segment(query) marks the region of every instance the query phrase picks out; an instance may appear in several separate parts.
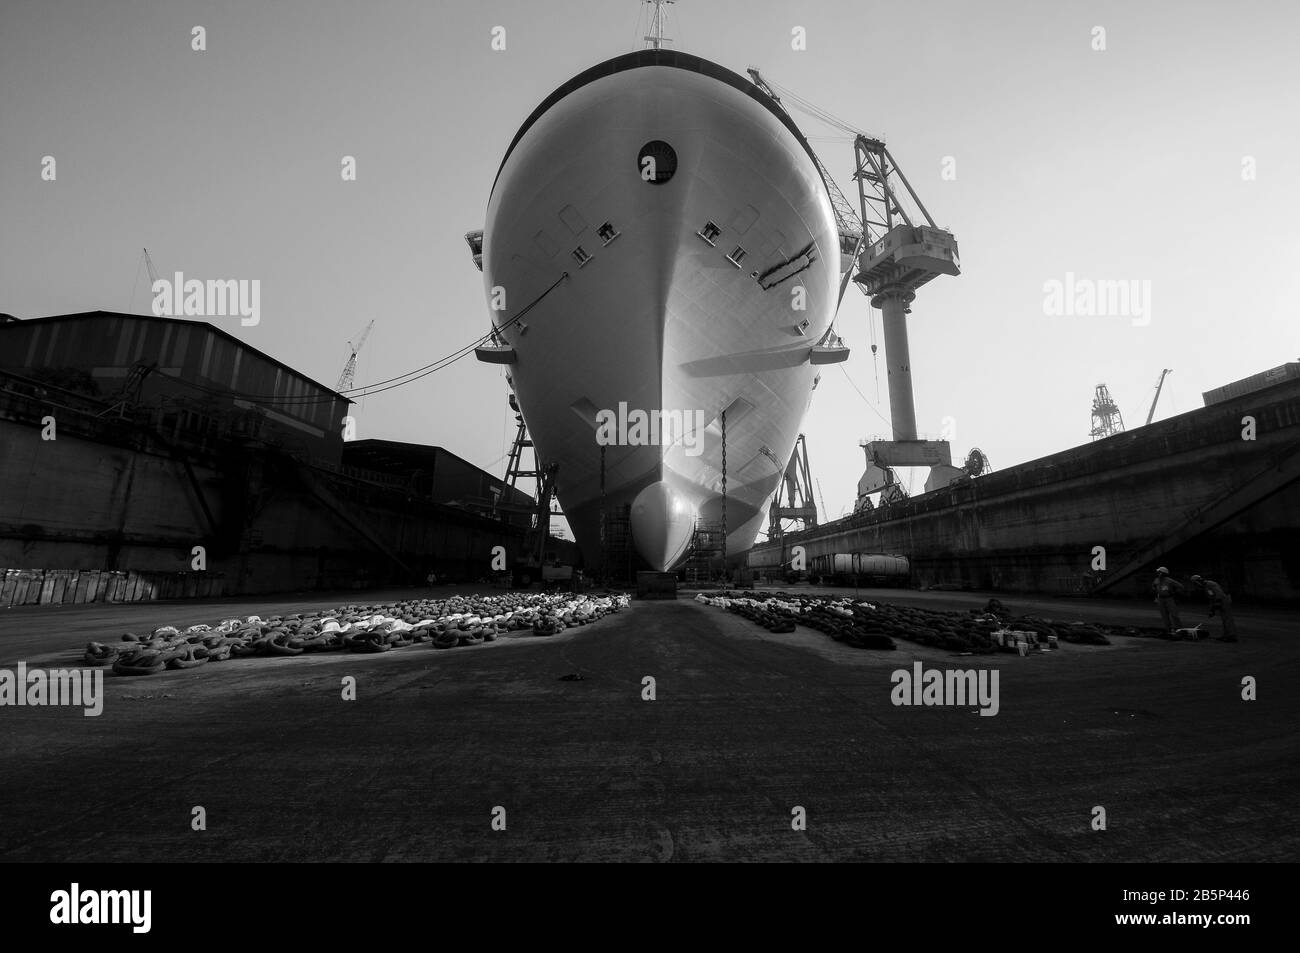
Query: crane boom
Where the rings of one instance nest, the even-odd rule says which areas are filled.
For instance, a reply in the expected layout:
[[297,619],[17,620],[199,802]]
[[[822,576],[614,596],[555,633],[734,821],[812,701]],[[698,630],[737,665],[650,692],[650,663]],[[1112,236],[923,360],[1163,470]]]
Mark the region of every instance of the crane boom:
[[352,351],[354,355],[359,352],[369,336],[376,321],[371,320],[354,345],[349,342]]
[[336,387],[336,391],[345,391],[353,386],[358,354],[373,328],[375,322],[372,319],[357,339],[355,344],[349,341],[350,355]]
[[150,287],[152,288],[154,283],[158,281],[159,279],[156,269],[146,247],[142,249],[148,274],[150,279]]
[[1148,425],[1152,422],[1164,380],[1166,375],[1172,372],[1172,369],[1163,369],[1157,383],[1155,396],[1154,397],[1145,423]]
[[[829,170],[816,152],[809,147],[809,152],[818,168],[826,187],[836,221],[841,257],[841,274],[838,290],[837,307],[842,301],[853,272],[853,267],[865,241],[863,224],[853,207],[838,186]],[[757,68],[750,67],[747,71],[755,84],[777,105],[789,115],[780,97],[762,76]]]
[[[858,204],[856,209],[846,200],[815,153],[813,157],[825,180],[839,231],[841,259],[840,304],[850,279],[867,295],[872,307],[881,309],[888,364],[892,439],[867,445],[868,462],[875,467],[910,466],[951,467],[951,456],[947,441],[919,441],[916,427],[906,320],[917,290],[938,275],[958,275],[961,271],[955,235],[938,226],[882,140],[866,134],[785,88],[781,92],[794,106],[852,138],[855,157],[854,180],[857,186]],[[788,113],[786,106],[755,68],[747,71],[757,87]],[[901,487],[891,483],[893,495],[901,492]]]
[[[841,235],[854,235],[860,237],[863,233],[862,223],[852,205],[845,196],[816,152],[810,149],[812,155],[826,185]],[[788,114],[780,98],[765,80],[757,69],[750,67],[748,72],[754,83]]]

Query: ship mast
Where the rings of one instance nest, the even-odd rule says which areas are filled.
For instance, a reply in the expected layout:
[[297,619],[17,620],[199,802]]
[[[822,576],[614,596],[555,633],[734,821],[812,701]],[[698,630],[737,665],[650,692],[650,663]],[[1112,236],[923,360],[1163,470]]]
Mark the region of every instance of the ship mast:
[[648,4],[653,3],[654,11],[651,17],[650,28],[650,34],[643,38],[654,49],[660,49],[664,42],[671,42],[670,38],[664,37],[665,22],[666,18],[663,6],[672,4],[676,0],[643,0]]

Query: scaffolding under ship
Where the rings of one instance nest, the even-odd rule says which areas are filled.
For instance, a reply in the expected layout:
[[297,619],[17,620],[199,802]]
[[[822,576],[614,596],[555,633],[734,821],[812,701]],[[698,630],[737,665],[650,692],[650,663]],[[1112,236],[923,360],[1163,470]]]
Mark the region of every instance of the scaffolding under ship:
[[[479,357],[504,363],[539,459],[554,467],[557,497],[589,565],[600,563],[602,517],[627,507],[636,551],[654,570],[672,570],[686,557],[697,522],[724,527],[726,551],[737,554],[752,546],[795,445],[823,361],[840,359],[828,337],[857,237],[841,235],[819,162],[792,118],[759,86],[716,64],[679,51],[654,48],[610,59],[576,76],[545,99],[524,122],[506,152],[491,193],[482,234],[471,233],[491,310],[495,338]],[[637,413],[675,422],[656,433],[636,428]],[[618,420],[617,439],[608,440],[611,414]]]

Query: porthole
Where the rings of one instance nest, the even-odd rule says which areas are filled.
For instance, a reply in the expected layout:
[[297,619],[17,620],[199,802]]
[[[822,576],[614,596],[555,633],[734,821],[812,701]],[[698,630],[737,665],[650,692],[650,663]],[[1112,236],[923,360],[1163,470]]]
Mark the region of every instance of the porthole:
[[667,143],[661,140],[654,140],[645,144],[639,152],[637,162],[638,173],[643,181],[653,184],[664,184],[672,178],[677,168],[677,157],[674,149]]

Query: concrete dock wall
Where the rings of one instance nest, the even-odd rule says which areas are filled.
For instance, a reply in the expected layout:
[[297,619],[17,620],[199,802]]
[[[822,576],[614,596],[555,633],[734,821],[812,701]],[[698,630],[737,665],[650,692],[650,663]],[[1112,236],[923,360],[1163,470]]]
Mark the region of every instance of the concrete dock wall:
[[[1261,600],[1300,601],[1300,480],[1292,479],[1300,452],[1300,384],[1293,382],[1176,417],[806,532],[787,535],[783,545],[757,545],[749,556],[751,567],[778,566],[794,544],[804,546],[809,557],[836,552],[898,553],[911,559],[914,584],[1040,592],[1076,592],[1089,587],[1083,576],[1092,564],[1094,547],[1104,547],[1108,573],[1150,553],[1149,565],[1166,564],[1176,576],[1198,572],[1223,583],[1229,592]],[[1115,594],[1144,595],[1151,578],[1144,570],[1117,582]],[[1215,515],[1240,498],[1241,510],[1217,523]],[[1246,416],[1254,418],[1254,440],[1242,439]],[[1197,530],[1198,513],[1214,523]]]

